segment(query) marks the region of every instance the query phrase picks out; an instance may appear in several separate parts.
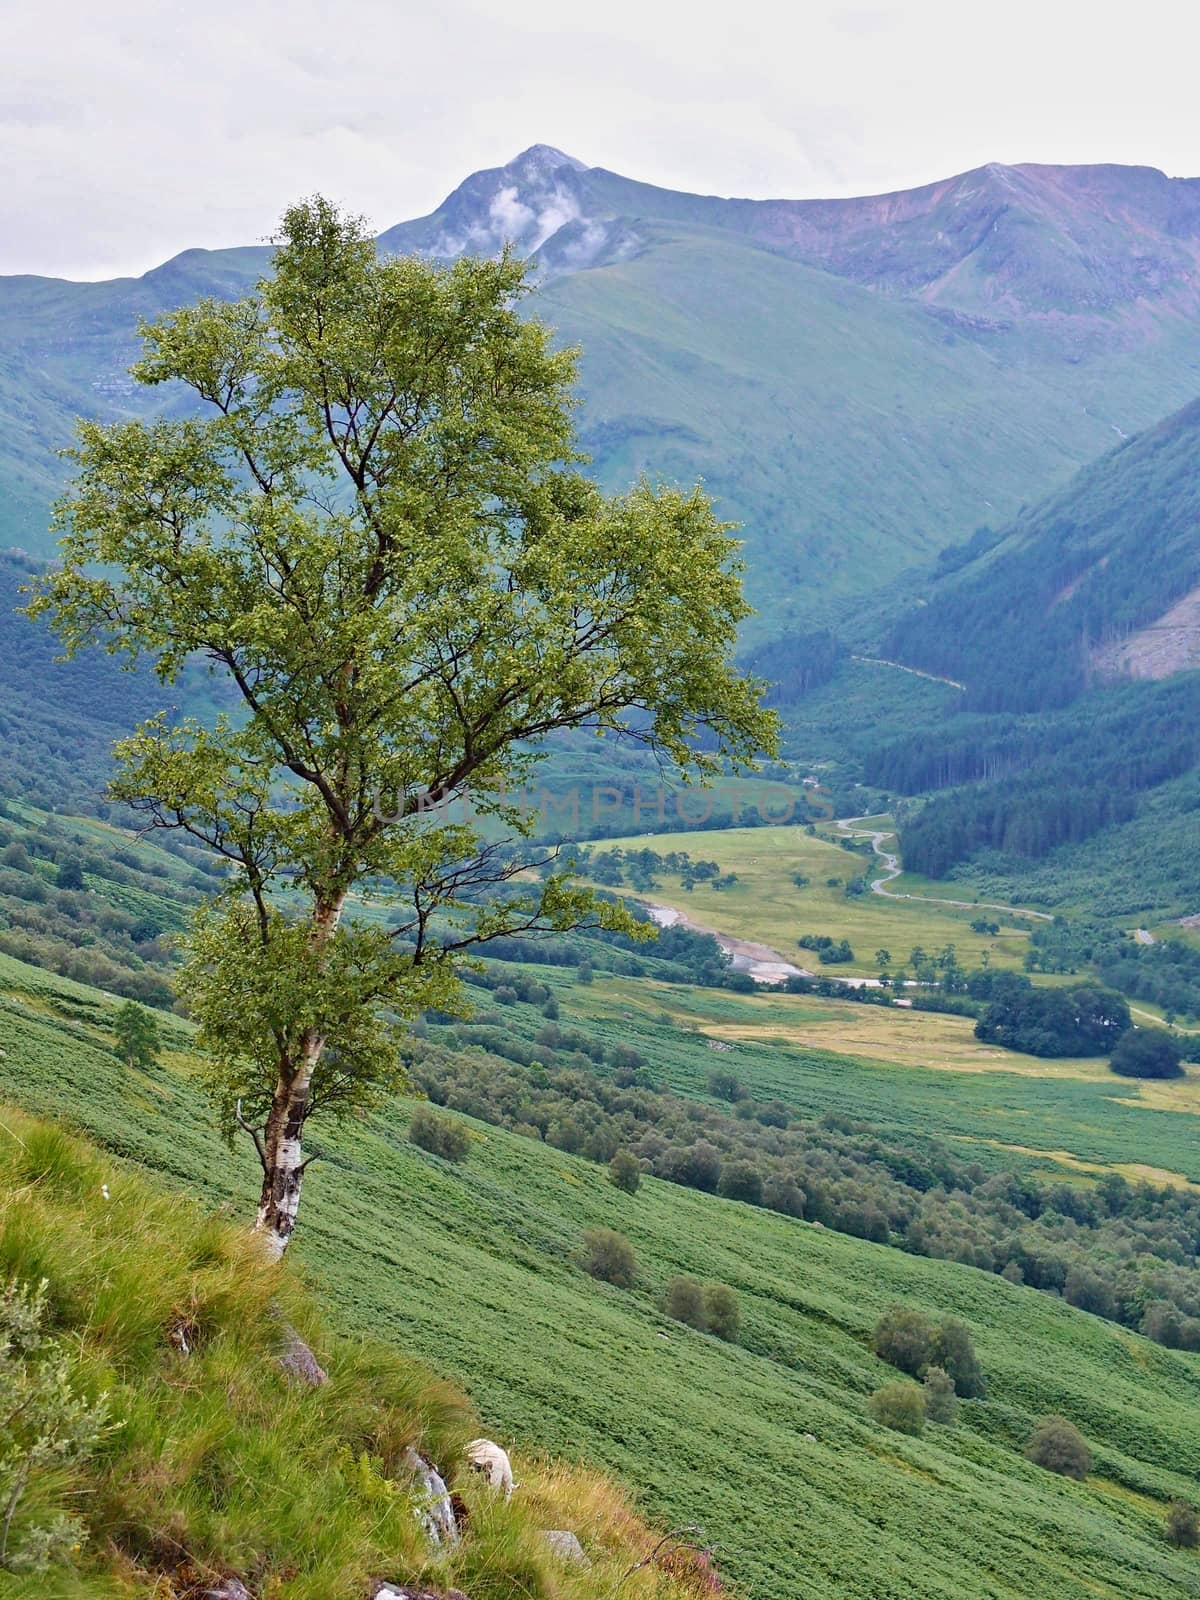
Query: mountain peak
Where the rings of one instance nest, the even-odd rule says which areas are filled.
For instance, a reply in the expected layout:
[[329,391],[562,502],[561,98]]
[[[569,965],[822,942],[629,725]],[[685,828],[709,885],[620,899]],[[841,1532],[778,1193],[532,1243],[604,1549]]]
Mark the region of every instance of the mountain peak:
[[536,143],[521,152],[506,165],[505,171],[518,170],[548,172],[568,167],[577,172],[589,170],[585,163],[555,147],[542,143]]

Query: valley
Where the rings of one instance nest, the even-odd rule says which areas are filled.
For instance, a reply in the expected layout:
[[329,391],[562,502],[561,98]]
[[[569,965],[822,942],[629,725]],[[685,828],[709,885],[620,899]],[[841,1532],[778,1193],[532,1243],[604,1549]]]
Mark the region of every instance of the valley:
[[[298,1251],[309,1278],[337,1309],[340,1330],[388,1336],[462,1381],[521,1463],[547,1450],[604,1463],[637,1489],[641,1506],[666,1524],[701,1520],[728,1576],[761,1596],[960,1596],[965,1593],[1087,1595],[1116,1586],[1150,1600],[1193,1590],[1192,1564],[1157,1538],[1161,1504],[1199,1471],[1189,1396],[1200,1382],[1196,1356],[1161,1349],[1100,1319],[970,1266],[927,1260],[648,1177],[635,1196],[621,1195],[594,1164],[468,1118],[469,1155],[459,1167],[422,1154],[406,1141],[403,1105],[353,1133],[325,1138],[314,1174],[311,1217]],[[176,1029],[159,1067],[132,1074],[106,1048],[107,1004],[93,992],[6,961],[0,1010],[0,1089],[32,1109],[52,1110],[208,1205],[242,1198],[254,1179],[241,1146],[231,1166],[196,1099],[186,1032]],[[981,1162],[1041,1115],[1048,1134],[1077,1141],[1083,1153],[1020,1158],[1066,1177],[1108,1168],[1087,1129],[1105,1102],[1085,1078],[1008,1079],[1006,1120],[986,1116],[987,1098],[955,1092],[951,1117],[943,1073],[798,1058],[761,1045],[737,1046],[736,1068],[756,1094],[870,1115],[966,1123]],[[887,1371],[865,1347],[873,1319],[896,1299],[966,1318],[989,1376],[989,1399],[965,1403],[959,1426],[912,1441],[881,1434],[865,1417],[865,1396]],[[571,1020],[604,1019],[701,1095],[709,1050],[651,1018],[649,985],[604,978],[587,988],[552,986]],[[666,1275],[684,1270],[734,1286],[745,1324],[736,1347],[664,1319],[656,1296]],[[1097,1455],[1087,1484],[1052,1486],[1019,1453],[1030,1419],[1053,1410],[1078,1419]],[[640,1279],[631,1293],[593,1282],[573,1263],[583,1228],[600,1224],[622,1230],[637,1248]],[[1107,1153],[1115,1155],[1123,1115],[1163,1129],[1140,1142],[1151,1159],[1189,1161],[1194,1140],[1169,1134],[1180,1113],[1114,1111]],[[996,1547],[1006,1551],[1003,1576],[992,1565]],[[637,991],[648,1009],[627,1020]]]
[[[398,1560],[414,1600],[1059,1600],[1200,1598],[1196,1551],[1164,1530],[1200,1480],[1200,673],[1192,638],[1200,573],[1200,183],[1141,168],[989,164],[912,190],[851,200],[732,200],[654,187],[537,144],[382,234],[317,196],[288,210],[280,249],[188,250],[138,279],[0,278],[0,788],[0,1253],[7,1275],[63,1274],[51,1311],[79,1382],[120,1386],[140,1498],[126,1507],[104,1475],[46,1483],[100,1532],[61,1563],[64,1600],[360,1600]],[[253,1247],[287,1305],[324,1305],[333,1375],[316,1437],[293,1390],[268,1418],[244,1373],[273,1367],[270,1334],[236,1326],[240,1295],[264,1326],[280,1309],[254,1279]],[[514,1452],[515,1504],[472,1484],[453,1551],[427,1539],[410,1449],[459,1449],[468,1416]],[[285,1470],[236,1459],[218,1395],[278,1453],[310,1455],[351,1553],[313,1541],[293,1559],[265,1527]],[[170,1294],[204,1300],[203,1318],[171,1306],[128,1338],[114,1306],[157,1234],[170,1241]],[[1033,1437],[1048,1418],[1079,1429],[1084,1468],[1046,1471]],[[929,1323],[924,1356],[894,1360],[880,1331],[899,1306]],[[111,1186],[143,1217],[124,1255],[104,1217]],[[361,1390],[376,1361],[405,1397],[382,1422]],[[582,1540],[583,1564],[548,1555],[544,1520]],[[185,1446],[172,1427],[191,1397],[214,1411]],[[669,1528],[703,1554],[680,1568],[654,1554]],[[83,448],[70,467],[57,454],[82,414]],[[155,318],[138,382],[136,318]]]

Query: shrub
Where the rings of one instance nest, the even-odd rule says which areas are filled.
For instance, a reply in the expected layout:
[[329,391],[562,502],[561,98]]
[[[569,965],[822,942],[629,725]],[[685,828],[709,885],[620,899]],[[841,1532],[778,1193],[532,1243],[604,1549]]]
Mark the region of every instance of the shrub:
[[665,1308],[668,1316],[697,1330],[708,1331],[708,1324],[703,1286],[696,1278],[686,1275],[675,1275],[668,1281],[665,1296]]
[[674,1182],[708,1192],[714,1192],[718,1188],[722,1171],[721,1153],[706,1139],[697,1139],[690,1145],[674,1151],[670,1161],[669,1175]]
[[872,1348],[879,1358],[901,1371],[916,1376],[933,1360],[935,1331],[931,1322],[921,1313],[901,1305],[894,1305],[881,1317],[874,1330]]
[[58,865],[56,873],[56,886],[60,889],[79,891],[85,888],[82,865],[77,857],[67,857]]
[[739,1161],[724,1165],[718,1187],[718,1192],[722,1197],[740,1201],[753,1205],[761,1205],[763,1197],[763,1184],[759,1174],[752,1164],[746,1161]]
[[637,1193],[641,1179],[641,1167],[636,1158],[629,1151],[619,1150],[611,1159],[609,1166],[610,1181],[619,1189],[630,1194]]
[[952,1425],[956,1420],[958,1405],[954,1381],[944,1369],[934,1366],[927,1370],[923,1385],[926,1417],[932,1422],[943,1425]]
[[585,1231],[583,1238],[584,1250],[583,1261],[584,1269],[595,1278],[621,1288],[631,1288],[636,1278],[637,1267],[636,1256],[632,1245],[626,1237],[609,1228],[596,1228]]
[[943,1319],[936,1332],[930,1357],[933,1364],[945,1370],[952,1380],[957,1394],[964,1398],[979,1398],[986,1392],[986,1381],[974,1349],[969,1330],[965,1324],[955,1318]]
[[0,1297],[0,1477],[0,1499],[5,1513],[0,1531],[0,1570],[41,1571],[81,1542],[85,1532],[77,1518],[43,1504],[25,1516],[26,1492],[86,1457],[105,1430],[106,1401],[91,1404],[71,1391],[70,1359],[65,1349],[44,1332],[47,1283],[33,1289],[11,1282]]
[[741,1328],[741,1312],[736,1293],[726,1285],[713,1283],[704,1288],[704,1312],[708,1331],[724,1341],[732,1343],[737,1342]]
[[1182,1047],[1176,1037],[1165,1029],[1153,1027],[1138,1027],[1127,1030],[1117,1042],[1110,1060],[1111,1070],[1119,1075],[1143,1079],[1167,1079],[1182,1075]]
[[1032,1432],[1025,1451],[1026,1458],[1033,1463],[1055,1473],[1081,1481],[1085,1480],[1091,1468],[1091,1456],[1089,1448],[1079,1431],[1066,1419],[1060,1416],[1052,1416],[1042,1420]]
[[1165,1526],[1165,1533],[1169,1542],[1178,1548],[1195,1548],[1200,1540],[1200,1521],[1195,1507],[1187,1501],[1176,1499],[1171,1502],[1168,1508]]
[[888,1384],[875,1391],[870,1398],[869,1407],[872,1418],[878,1423],[895,1431],[914,1436],[922,1434],[926,1415],[926,1401],[922,1389],[912,1382],[900,1381]]
[[714,1097],[731,1102],[735,1102],[744,1097],[744,1089],[736,1074],[727,1070],[715,1069],[708,1074],[707,1082],[709,1093]]
[[114,1021],[114,1035],[118,1054],[130,1068],[147,1068],[155,1062],[160,1045],[159,1033],[156,1021],[144,1008],[132,1001],[125,1001],[118,1007]]
[[806,1213],[806,1198],[803,1190],[791,1179],[775,1177],[768,1180],[763,1189],[763,1204],[774,1211],[794,1218],[803,1219]]
[[412,1114],[408,1136],[411,1143],[429,1153],[450,1161],[458,1162],[464,1160],[469,1150],[470,1135],[466,1127],[450,1118],[439,1115],[427,1106],[420,1106]]

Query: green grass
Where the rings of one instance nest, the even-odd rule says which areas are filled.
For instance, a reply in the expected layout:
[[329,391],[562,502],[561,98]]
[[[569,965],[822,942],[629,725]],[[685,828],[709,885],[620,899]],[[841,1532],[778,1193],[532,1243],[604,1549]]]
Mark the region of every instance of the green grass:
[[[227,1573],[241,1574],[261,1594],[296,1600],[352,1600],[381,1578],[427,1586],[465,1585],[482,1600],[602,1600],[627,1568],[646,1554],[654,1537],[601,1476],[539,1460],[520,1461],[525,1494],[507,1506],[460,1463],[464,1445],[483,1425],[463,1393],[393,1347],[330,1335],[293,1270],[267,1267],[245,1229],[154,1185],[47,1123],[0,1107],[0,1275],[9,1282],[48,1284],[47,1329],[70,1354],[72,1389],[90,1399],[107,1396],[107,1429],[88,1456],[69,1472],[34,1473],[13,1526],[10,1550],[19,1555],[28,1532],[66,1509],[82,1522],[74,1557],[47,1572],[3,1579],[5,1595],[107,1600],[152,1593],[162,1600],[199,1594]],[[404,1454],[411,1445],[445,1466],[472,1510],[462,1545],[452,1551],[427,1543],[413,1512],[416,1491]],[[278,1368],[282,1318],[303,1329],[329,1374],[316,1391],[291,1382]],[[587,1569],[563,1568],[537,1532],[546,1525],[577,1527],[593,1561]],[[680,1593],[673,1582],[647,1571],[632,1587],[645,1600]]]
[[[639,1491],[640,1503],[662,1522],[699,1521],[723,1547],[726,1571],[759,1600],[814,1596],[946,1600],[1200,1595],[1200,1565],[1161,1540],[1165,1500],[1190,1493],[1200,1466],[1200,1361],[1161,1348],[1045,1296],[965,1267],[921,1259],[651,1180],[633,1197],[616,1192],[599,1168],[479,1124],[465,1165],[453,1168],[408,1145],[403,1106],[343,1134],[313,1133],[324,1158],[312,1168],[297,1253],[345,1327],[391,1341],[467,1386],[496,1438],[599,1462]],[[0,1013],[0,1093],[66,1116],[210,1203],[232,1197],[245,1210],[255,1185],[244,1150],[232,1162],[214,1137],[182,1056],[139,1078],[105,1054],[101,1032],[70,1030],[48,1009],[9,1007]],[[909,1441],[868,1421],[865,1399],[888,1375],[865,1345],[874,1318],[895,1299],[967,1319],[992,1383],[988,1400],[964,1404],[960,1426]],[[681,1270],[731,1284],[740,1295],[746,1330],[740,1349],[663,1321],[656,1300],[666,1277]],[[1097,1468],[1085,1486],[1049,1477],[1022,1460],[1021,1444],[1036,1417],[1055,1410],[1074,1418],[1094,1448]],[[582,1231],[593,1224],[617,1227],[635,1242],[641,1279],[629,1294],[591,1281],[575,1265]],[[886,1099],[895,1073],[842,1060],[835,1070],[866,1117]],[[935,1088],[952,1123],[961,1085],[942,1073],[912,1073],[903,1092]],[[690,1038],[668,1072],[699,1071],[704,1045]],[[809,1062],[814,1095],[836,1074],[827,1057]],[[763,1088],[772,1052],[744,1052]],[[28,981],[48,1008],[57,982],[37,975]],[[2,992],[15,993],[22,976],[13,962],[4,970]],[[982,1119],[980,1104],[961,1106],[958,1120]],[[978,1073],[967,1081],[996,1088],[997,1078]],[[796,1068],[798,1054],[778,1067],[781,1080]]]
[[[874,894],[846,897],[845,882],[863,875],[878,878],[884,871],[880,858],[847,850],[796,825],[701,832],[683,832],[611,840],[596,848],[653,849],[661,854],[684,850],[695,860],[716,860],[724,873],[737,873],[737,884],[717,891],[705,881],[686,893],[677,874],[657,873],[661,887],[639,897],[677,908],[699,926],[774,947],[797,966],[836,974],[877,974],[876,950],[889,949],[893,968],[907,963],[910,951],[918,944],[931,954],[952,943],[963,966],[977,966],[985,955],[996,966],[1019,967],[1029,934],[1005,914],[884,898]],[[798,937],[811,933],[849,939],[856,957],[852,963],[820,970],[814,952],[798,949]],[[916,894],[953,894],[952,890],[909,875],[904,890]],[[972,933],[969,922],[982,916],[1002,924],[999,937]],[[810,880],[800,889],[792,880],[797,873]]]

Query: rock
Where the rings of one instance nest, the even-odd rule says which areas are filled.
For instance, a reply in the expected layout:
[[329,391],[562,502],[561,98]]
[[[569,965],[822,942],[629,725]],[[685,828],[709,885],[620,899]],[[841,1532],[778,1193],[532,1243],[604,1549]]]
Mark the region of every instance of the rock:
[[250,1592],[236,1576],[229,1576],[221,1581],[218,1585],[203,1591],[205,1600],[254,1600]]
[[279,1365],[288,1376],[310,1387],[319,1387],[327,1382],[327,1374],[317,1361],[311,1349],[289,1323],[283,1323],[282,1328],[283,1349],[279,1359]]
[[410,1446],[405,1453],[405,1460],[417,1479],[420,1491],[413,1511],[433,1544],[458,1543],[459,1531],[453,1505],[446,1484],[435,1468]]
[[373,1593],[372,1600],[468,1600],[468,1597],[458,1590],[451,1590],[442,1594],[431,1591],[414,1589],[385,1583]]
[[590,1562],[577,1536],[570,1530],[541,1530],[542,1536],[553,1552],[563,1560],[582,1566],[589,1566]]
[[814,1444],[818,1442],[817,1436],[809,1432],[804,1432],[801,1437],[805,1441]]

